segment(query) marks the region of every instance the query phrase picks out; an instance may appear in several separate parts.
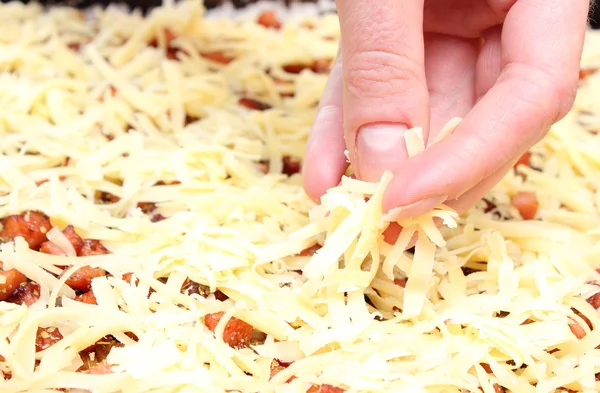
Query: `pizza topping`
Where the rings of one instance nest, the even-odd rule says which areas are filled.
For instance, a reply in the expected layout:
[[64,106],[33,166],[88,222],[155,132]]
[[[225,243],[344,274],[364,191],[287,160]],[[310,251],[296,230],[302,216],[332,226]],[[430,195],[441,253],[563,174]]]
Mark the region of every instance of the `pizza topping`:
[[12,241],[17,237],[23,237],[32,250],[39,250],[41,244],[47,240],[46,235],[52,226],[48,217],[43,213],[36,211],[28,211],[17,215],[13,215],[5,218],[2,222],[2,229],[0,232],[0,237],[5,241]]
[[44,328],[40,327],[37,331],[36,336],[36,340],[35,344],[36,352],[39,352],[47,349],[64,338],[58,329],[54,327],[50,327]]
[[[22,282],[17,289],[13,291],[11,295],[7,298],[5,300],[10,303],[19,304],[19,305],[23,304],[29,307],[35,303],[40,297],[40,285],[32,281],[28,282]],[[0,296],[0,300],[4,300]],[[1,295],[1,289],[0,292]]]
[[253,99],[247,98],[240,98],[239,103],[240,105],[252,110],[256,110],[261,111],[267,110],[271,108],[271,106],[267,104]]
[[516,208],[523,219],[527,220],[531,220],[535,218],[538,208],[539,204],[535,192],[519,192],[513,196],[512,201],[512,205]]
[[24,284],[26,279],[25,275],[21,273],[15,269],[10,269],[6,271],[0,271],[0,301],[9,299],[10,296]]
[[91,304],[97,304],[97,301],[92,290],[89,291],[75,297],[74,300],[84,303]]
[[274,11],[263,11],[258,17],[257,22],[261,25],[267,28],[280,29],[282,25]]
[[[232,317],[227,323],[224,329],[222,338],[225,343],[234,348],[238,348],[246,346],[251,343],[254,329],[251,325],[234,317]],[[214,332],[224,314],[223,312],[218,312],[220,313],[209,314],[205,316],[204,322],[206,326],[210,331]]]

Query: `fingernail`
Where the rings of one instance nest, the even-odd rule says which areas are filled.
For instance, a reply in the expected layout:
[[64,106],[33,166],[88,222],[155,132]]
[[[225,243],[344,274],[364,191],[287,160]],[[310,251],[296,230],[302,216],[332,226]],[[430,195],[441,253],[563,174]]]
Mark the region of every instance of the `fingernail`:
[[407,125],[394,123],[375,123],[361,127],[358,132],[356,144],[358,158],[357,173],[362,180],[374,182],[379,181],[382,175],[386,170],[395,171],[408,157],[404,136],[404,132],[408,129]]
[[441,205],[447,198],[446,194],[440,196],[430,197],[405,206],[402,206],[392,209],[383,217],[385,221],[396,222],[413,218],[426,213]]

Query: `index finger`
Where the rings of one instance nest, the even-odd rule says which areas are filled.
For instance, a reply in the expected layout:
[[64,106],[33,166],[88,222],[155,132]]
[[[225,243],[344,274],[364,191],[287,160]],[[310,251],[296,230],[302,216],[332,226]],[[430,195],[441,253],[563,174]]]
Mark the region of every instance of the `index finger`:
[[552,124],[564,116],[572,106],[576,91],[579,67],[585,34],[589,5],[587,0],[519,0],[510,10],[504,23],[502,37],[502,72],[496,83],[465,118],[454,133],[410,160],[396,173],[384,199],[384,209],[410,205],[408,215],[419,215],[431,208],[432,201],[457,198],[541,139]]

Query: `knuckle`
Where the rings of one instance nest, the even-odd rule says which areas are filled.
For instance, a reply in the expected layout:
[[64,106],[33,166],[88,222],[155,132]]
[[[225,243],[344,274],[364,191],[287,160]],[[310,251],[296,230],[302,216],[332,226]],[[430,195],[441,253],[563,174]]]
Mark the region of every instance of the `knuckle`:
[[418,94],[419,88],[423,86],[424,72],[423,65],[404,54],[381,50],[358,51],[344,61],[346,90],[354,96],[362,98],[387,98],[401,94]]

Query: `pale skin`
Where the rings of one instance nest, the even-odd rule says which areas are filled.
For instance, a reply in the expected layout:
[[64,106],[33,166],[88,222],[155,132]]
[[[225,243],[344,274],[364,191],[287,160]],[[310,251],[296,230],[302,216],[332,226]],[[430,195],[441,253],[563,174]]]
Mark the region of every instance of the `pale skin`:
[[[443,202],[460,212],[468,210],[503,177],[529,148],[543,138],[552,124],[564,117],[573,105],[589,7],[588,0],[336,0],[342,36],[340,52],[323,95],[309,139],[303,172],[304,188],[310,197],[317,200],[329,188],[337,185],[348,166],[344,150],[348,151],[351,164],[357,177],[367,181],[378,181],[385,170],[392,171],[394,177],[384,197],[384,209],[399,219],[419,216]],[[428,145],[424,152],[408,160],[403,134],[406,129],[421,126]],[[436,144],[431,143],[446,123],[456,116],[464,119],[451,134]]]

